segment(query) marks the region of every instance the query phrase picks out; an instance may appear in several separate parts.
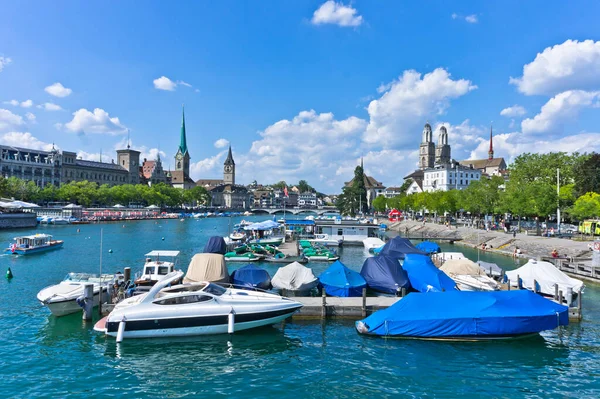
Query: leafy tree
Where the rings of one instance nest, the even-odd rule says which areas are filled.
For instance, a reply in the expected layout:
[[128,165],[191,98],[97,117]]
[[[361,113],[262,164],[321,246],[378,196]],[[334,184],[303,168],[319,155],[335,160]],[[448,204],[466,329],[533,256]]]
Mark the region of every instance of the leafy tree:
[[282,180],[277,183],[271,185],[272,188],[280,190],[284,190],[282,189],[287,186],[287,184],[286,182]]
[[308,192],[312,192],[315,191],[314,188],[309,185],[306,180],[300,180],[296,186],[298,189],[300,193]]
[[412,184],[413,180],[412,178],[407,178],[403,183],[400,188],[401,195],[406,193],[406,192],[410,186]]
[[381,195],[378,196],[378,197],[373,200],[373,207],[376,211],[380,212],[384,212],[386,210],[387,200],[385,196]]
[[591,192],[600,193],[600,154],[596,153],[586,154],[582,156],[575,162],[574,169],[574,183],[575,187],[574,190],[576,196],[581,196],[586,193]]
[[593,217],[600,216],[600,194],[593,192],[588,192],[577,199],[573,207],[572,214],[580,220]]
[[358,193],[356,189],[353,185],[343,187],[342,193],[338,197],[336,202],[336,206],[342,215],[349,215],[353,217],[356,216],[356,213],[359,206]]

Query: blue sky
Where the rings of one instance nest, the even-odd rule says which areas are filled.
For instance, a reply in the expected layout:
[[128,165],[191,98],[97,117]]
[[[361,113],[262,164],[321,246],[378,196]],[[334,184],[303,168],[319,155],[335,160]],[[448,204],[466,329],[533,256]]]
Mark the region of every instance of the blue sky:
[[0,143],[45,149],[55,143],[62,149],[76,151],[85,159],[113,158],[130,131],[132,146],[151,159],[160,151],[166,167],[171,164],[179,142],[181,104],[185,102],[188,145],[192,159],[192,178],[220,178],[228,144],[232,144],[239,183],[305,180],[322,191],[336,194],[351,177],[354,167],[363,155],[367,172],[388,186],[401,185],[402,177],[415,168],[423,123],[448,126],[454,159],[486,157],[490,122],[494,127],[496,155],[510,159],[522,152],[599,151],[598,112],[600,101],[600,32],[597,27],[600,2],[520,1],[491,2],[471,1],[328,1],[116,2],[0,2]]

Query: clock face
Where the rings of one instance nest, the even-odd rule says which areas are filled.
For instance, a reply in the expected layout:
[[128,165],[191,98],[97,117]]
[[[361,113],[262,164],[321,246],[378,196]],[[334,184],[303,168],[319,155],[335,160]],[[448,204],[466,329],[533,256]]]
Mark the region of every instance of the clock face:
[[227,165],[224,167],[225,172],[229,172],[227,173],[231,172],[232,168],[231,166]]
[[176,159],[181,160],[182,158],[182,156],[179,152],[176,156]]

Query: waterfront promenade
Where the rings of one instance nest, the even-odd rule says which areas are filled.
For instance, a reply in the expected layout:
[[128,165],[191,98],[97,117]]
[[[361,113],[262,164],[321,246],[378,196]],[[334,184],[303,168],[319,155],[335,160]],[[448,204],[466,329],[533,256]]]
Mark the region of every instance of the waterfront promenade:
[[421,237],[426,240],[440,238],[457,240],[454,244],[469,246],[475,248],[485,243],[487,247],[486,251],[512,256],[516,248],[520,249],[521,253],[517,256],[526,258],[549,257],[555,248],[561,257],[577,258],[591,256],[591,252],[588,247],[589,242],[560,238],[536,236],[518,232],[514,238],[512,234],[501,231],[488,231],[465,226],[447,226],[435,223],[425,223],[409,220],[390,224],[389,229],[402,235],[408,234],[409,238]]

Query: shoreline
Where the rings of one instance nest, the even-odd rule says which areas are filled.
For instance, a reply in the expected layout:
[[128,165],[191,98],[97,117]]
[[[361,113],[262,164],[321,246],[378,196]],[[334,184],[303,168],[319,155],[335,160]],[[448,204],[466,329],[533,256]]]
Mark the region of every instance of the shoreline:
[[512,234],[501,231],[487,231],[470,227],[449,226],[429,222],[425,223],[409,220],[393,223],[388,229],[402,235],[416,237],[421,236],[423,240],[434,239],[454,240],[454,244],[458,244],[475,249],[485,242],[487,248],[483,251],[514,257],[514,249],[519,248],[522,252],[515,257],[524,259],[543,257],[550,257],[554,248],[558,251],[560,258],[568,258],[591,257],[591,251],[588,247],[588,242],[550,237],[533,236],[518,232],[514,238]]

